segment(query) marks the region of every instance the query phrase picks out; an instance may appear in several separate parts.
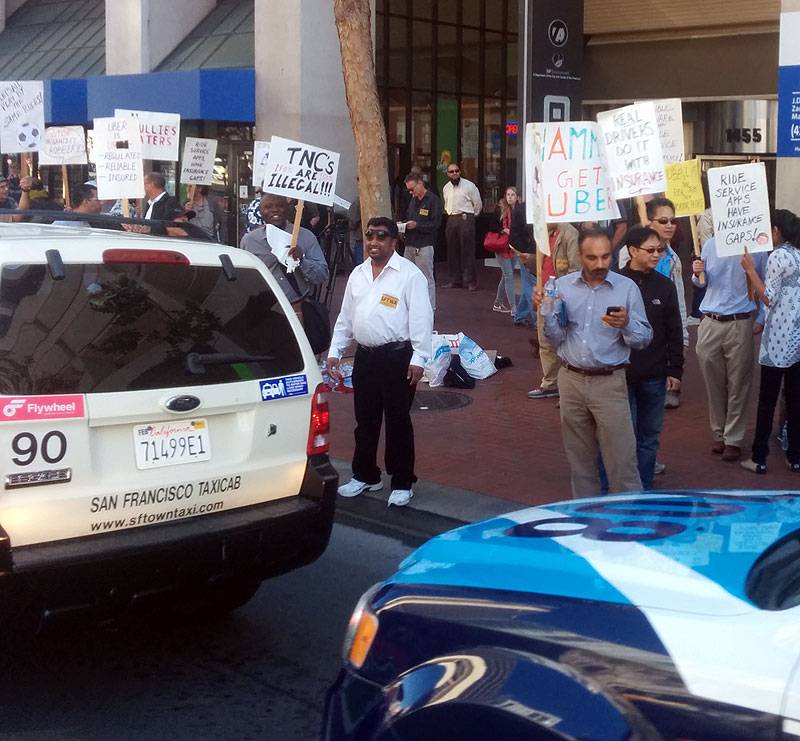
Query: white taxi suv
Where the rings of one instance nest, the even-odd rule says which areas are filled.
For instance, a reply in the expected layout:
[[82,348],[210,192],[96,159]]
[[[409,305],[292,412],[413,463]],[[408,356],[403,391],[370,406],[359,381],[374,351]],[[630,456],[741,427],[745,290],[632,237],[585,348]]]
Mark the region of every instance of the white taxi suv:
[[0,623],[41,629],[62,617],[92,613],[100,617],[130,609],[194,600],[211,609],[233,609],[251,598],[262,580],[315,560],[326,548],[332,525],[337,476],[328,459],[329,415],[326,392],[315,358],[294,312],[264,264],[247,252],[213,244],[97,229],[0,223]]

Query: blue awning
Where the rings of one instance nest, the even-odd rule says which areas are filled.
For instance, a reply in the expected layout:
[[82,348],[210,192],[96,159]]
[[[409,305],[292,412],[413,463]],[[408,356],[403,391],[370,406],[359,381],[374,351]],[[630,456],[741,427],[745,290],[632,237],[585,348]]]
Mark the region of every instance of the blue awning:
[[50,124],[90,124],[95,117],[113,116],[114,108],[121,108],[179,113],[183,119],[239,122],[251,124],[255,122],[255,73],[253,69],[201,69],[197,70],[129,75],[107,75],[71,80],[50,80],[46,82],[46,121]]

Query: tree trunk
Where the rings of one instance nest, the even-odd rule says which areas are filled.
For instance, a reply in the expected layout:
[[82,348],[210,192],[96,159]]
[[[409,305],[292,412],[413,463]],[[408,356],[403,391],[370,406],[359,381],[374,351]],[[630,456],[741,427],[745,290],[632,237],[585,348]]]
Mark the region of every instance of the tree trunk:
[[368,219],[377,216],[392,217],[391,198],[387,174],[388,161],[386,135],[376,84],[372,44],[370,0],[334,0],[334,9],[341,50],[342,63],[347,103],[355,140],[362,225],[366,226]]

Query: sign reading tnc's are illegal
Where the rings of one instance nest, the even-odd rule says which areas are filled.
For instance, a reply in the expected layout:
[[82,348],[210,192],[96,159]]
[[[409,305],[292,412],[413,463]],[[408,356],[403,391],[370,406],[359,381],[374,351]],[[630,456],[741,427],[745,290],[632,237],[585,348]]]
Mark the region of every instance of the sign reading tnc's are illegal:
[[332,207],[339,162],[339,153],[326,150],[310,145],[274,136],[270,143],[269,156],[263,183],[264,192],[317,203]]
[[754,163],[711,169],[707,172],[717,252],[720,256],[743,255],[746,249],[750,252],[761,252],[772,250],[771,228],[766,173],[764,163]]

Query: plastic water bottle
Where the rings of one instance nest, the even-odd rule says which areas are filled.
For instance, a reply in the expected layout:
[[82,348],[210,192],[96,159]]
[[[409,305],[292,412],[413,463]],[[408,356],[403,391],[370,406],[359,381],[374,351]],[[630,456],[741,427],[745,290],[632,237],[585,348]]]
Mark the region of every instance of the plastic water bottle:
[[554,314],[559,309],[556,305],[557,299],[557,295],[556,282],[554,277],[550,276],[547,280],[544,286],[544,296],[541,309],[542,316],[548,316]]

